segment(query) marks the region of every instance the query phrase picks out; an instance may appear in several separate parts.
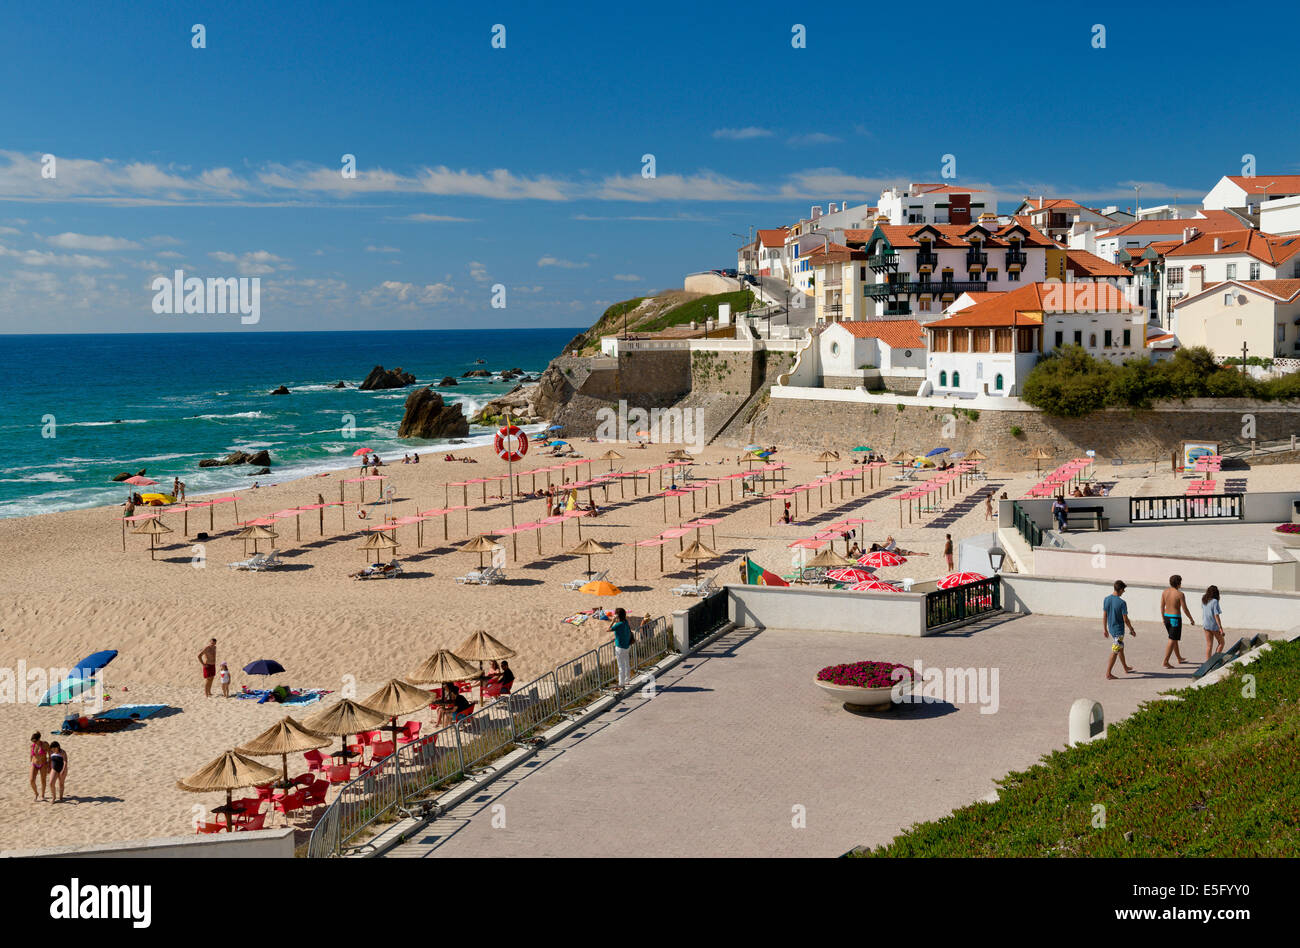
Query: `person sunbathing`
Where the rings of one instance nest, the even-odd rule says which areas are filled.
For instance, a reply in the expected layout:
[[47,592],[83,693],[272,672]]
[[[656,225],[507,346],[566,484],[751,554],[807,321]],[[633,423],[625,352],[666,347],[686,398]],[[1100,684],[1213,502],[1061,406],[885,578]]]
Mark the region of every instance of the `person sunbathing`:
[[450,462],[457,460],[453,454],[448,453],[444,457],[444,461]]

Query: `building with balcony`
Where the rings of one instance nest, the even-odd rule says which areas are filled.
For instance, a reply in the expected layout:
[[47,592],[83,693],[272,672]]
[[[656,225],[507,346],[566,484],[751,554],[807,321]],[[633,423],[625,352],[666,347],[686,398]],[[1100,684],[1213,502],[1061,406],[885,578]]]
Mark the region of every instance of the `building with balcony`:
[[1103,260],[1112,263],[1119,263],[1120,250],[1139,251],[1151,243],[1181,239],[1190,229],[1200,233],[1242,229],[1246,226],[1241,217],[1226,211],[1208,211],[1189,218],[1143,220],[1115,227],[1097,229],[1091,233],[1091,241],[1085,233],[1082,240],[1072,235],[1069,248],[1090,251]]
[[1048,199],[1041,196],[1034,200],[1026,198],[1013,212],[1013,216],[1026,218],[1029,225],[1056,241],[1064,243],[1076,222],[1085,225],[1091,224],[1114,225],[1116,221],[1094,208],[1088,208],[1070,199]]
[[981,190],[940,183],[910,183],[907,189],[887,188],[882,191],[878,204],[879,214],[885,217],[885,223],[898,226],[927,224],[946,225],[970,225],[983,213],[995,211],[995,206],[988,206]]
[[1025,376],[1045,353],[1077,344],[1096,357],[1115,362],[1147,355],[1144,310],[1128,302],[1123,292],[1108,283],[1088,282],[1036,282],[1007,292],[965,294],[949,308],[946,318],[922,324],[928,335],[926,374],[927,387],[920,393],[961,397],[1018,395]]
[[[998,225],[992,214],[987,211],[975,225],[877,225],[862,243],[870,278],[860,289],[866,299],[875,306],[870,315],[879,318],[925,318],[926,314],[940,313],[962,294],[996,291],[1047,279],[1049,253],[1064,257],[1064,252],[1042,233],[1018,224]],[[848,238],[849,247],[857,241]]]
[[868,304],[860,289],[869,277],[865,251],[852,249],[842,244],[829,243],[812,251],[806,259],[813,275],[812,294],[816,309],[816,322],[856,321],[868,318]]

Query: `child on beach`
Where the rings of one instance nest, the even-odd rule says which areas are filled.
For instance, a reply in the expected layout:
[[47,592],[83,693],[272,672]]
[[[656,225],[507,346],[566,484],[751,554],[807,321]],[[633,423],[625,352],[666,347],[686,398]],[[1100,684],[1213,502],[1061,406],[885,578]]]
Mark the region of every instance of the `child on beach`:
[[1225,633],[1222,626],[1221,618],[1220,595],[1218,587],[1210,584],[1202,598],[1203,614],[1203,625],[1206,641],[1206,660],[1209,660],[1215,651],[1223,651],[1225,647]]
[[50,752],[49,756],[51,772],[50,779],[50,786],[52,797],[51,802],[61,802],[64,798],[66,780],[68,773],[68,759],[66,751],[62,749],[60,743],[56,741],[49,745]]
[[231,675],[225,662],[221,662],[219,669],[219,681],[221,685],[223,697],[230,698],[229,692],[231,681]]

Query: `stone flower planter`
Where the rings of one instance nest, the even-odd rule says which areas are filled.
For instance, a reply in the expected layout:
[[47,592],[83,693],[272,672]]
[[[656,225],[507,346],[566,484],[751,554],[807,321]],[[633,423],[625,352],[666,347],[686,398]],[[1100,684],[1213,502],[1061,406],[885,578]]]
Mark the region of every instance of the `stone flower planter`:
[[1284,532],[1276,529],[1273,531],[1285,547],[1292,548],[1300,548],[1300,532]]
[[[887,712],[893,709],[894,705],[893,699],[895,684],[891,683],[877,686],[869,686],[837,683],[830,680],[823,680],[820,676],[831,669],[823,669],[813,681],[824,693],[841,702],[845,710],[855,713],[872,713]],[[913,683],[910,676],[904,678],[898,685],[901,694],[906,695],[910,693]],[[893,663],[858,663],[858,665],[884,665],[887,669]],[[844,675],[837,674],[830,676],[843,679]],[[857,666],[837,666],[842,669]]]

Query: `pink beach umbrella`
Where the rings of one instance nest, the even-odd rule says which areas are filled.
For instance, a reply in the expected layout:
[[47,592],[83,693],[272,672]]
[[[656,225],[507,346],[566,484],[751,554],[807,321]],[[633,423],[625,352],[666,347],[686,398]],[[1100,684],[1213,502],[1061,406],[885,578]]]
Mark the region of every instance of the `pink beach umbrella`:
[[353,457],[364,455],[369,453],[373,453],[373,449],[366,447],[362,447],[353,452]]
[[880,550],[863,555],[857,561],[858,565],[876,568],[897,566],[902,564],[906,561],[904,557],[892,551]]
[[941,589],[947,589],[986,579],[987,577],[976,572],[955,572],[944,577],[937,582],[937,587]]
[[872,578],[872,579],[857,583],[848,588],[852,591],[900,591],[899,587],[884,581]]
[[127,478],[122,482],[136,486],[152,486],[158,484],[158,481],[139,475]]

